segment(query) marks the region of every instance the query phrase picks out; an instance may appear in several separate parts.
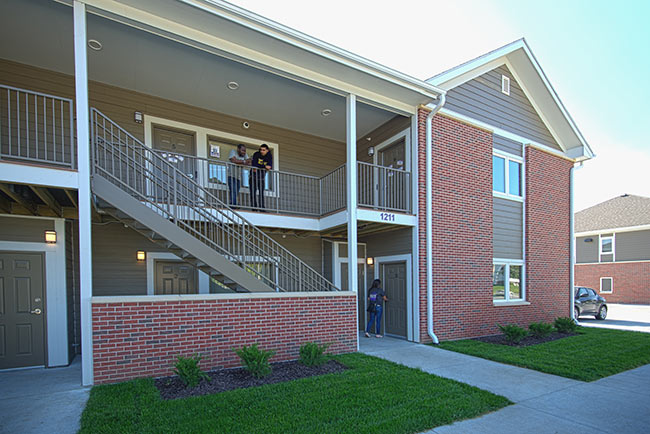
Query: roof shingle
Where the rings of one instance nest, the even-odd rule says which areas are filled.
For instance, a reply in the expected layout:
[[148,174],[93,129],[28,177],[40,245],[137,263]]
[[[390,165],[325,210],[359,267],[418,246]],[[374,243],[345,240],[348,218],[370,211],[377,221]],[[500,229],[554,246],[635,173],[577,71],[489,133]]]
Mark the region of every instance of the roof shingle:
[[624,194],[591,207],[575,213],[575,232],[582,232],[645,225],[650,225],[650,198],[639,196]]

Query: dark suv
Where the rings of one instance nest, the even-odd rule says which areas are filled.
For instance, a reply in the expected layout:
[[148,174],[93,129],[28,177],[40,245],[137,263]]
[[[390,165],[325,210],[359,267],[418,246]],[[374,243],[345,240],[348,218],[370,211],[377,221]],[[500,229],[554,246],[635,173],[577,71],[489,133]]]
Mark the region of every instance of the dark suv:
[[575,292],[574,315],[576,320],[581,315],[594,315],[597,320],[604,320],[607,315],[607,309],[606,300],[597,294],[594,289],[583,287],[575,287]]

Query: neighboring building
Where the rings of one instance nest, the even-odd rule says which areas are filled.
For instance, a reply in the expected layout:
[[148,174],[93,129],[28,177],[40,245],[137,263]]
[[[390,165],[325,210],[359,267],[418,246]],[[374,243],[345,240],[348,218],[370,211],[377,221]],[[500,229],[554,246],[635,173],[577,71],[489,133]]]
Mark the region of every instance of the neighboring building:
[[575,232],[576,254],[575,279],[576,285],[586,286],[594,289],[611,303],[650,304],[650,198],[625,194],[575,213]]
[[[523,39],[426,81],[411,78],[221,1],[77,1],[5,0],[0,7],[0,36],[13,42],[0,47],[0,275],[6,310],[0,317],[2,337],[0,369],[35,365],[62,366],[81,352],[84,384],[112,382],[136,377],[167,375],[176,354],[203,353],[210,367],[230,367],[240,363],[231,348],[256,342],[278,351],[273,361],[296,358],[299,345],[308,341],[331,342],[332,353],[355,352],[365,320],[365,290],[374,278],[382,279],[389,299],[384,314],[385,333],[420,343],[496,333],[496,323],[527,323],[570,315],[570,180],[573,163],[593,156]],[[273,156],[273,171],[258,175],[228,159],[238,143],[247,145],[249,156],[266,142]],[[263,189],[265,213],[253,206],[250,193],[255,184]],[[426,118],[446,100],[430,124]]]

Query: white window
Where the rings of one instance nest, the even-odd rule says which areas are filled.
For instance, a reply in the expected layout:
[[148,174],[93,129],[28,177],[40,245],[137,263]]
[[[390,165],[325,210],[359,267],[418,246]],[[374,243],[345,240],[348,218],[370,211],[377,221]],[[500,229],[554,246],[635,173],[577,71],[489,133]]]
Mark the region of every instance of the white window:
[[519,157],[500,152],[493,151],[493,195],[510,199],[521,200],[523,197],[523,160]]
[[525,300],[525,285],[524,278],[525,274],[523,261],[508,261],[495,259],[493,266],[493,273],[492,277],[493,287],[493,301],[501,301],[505,302],[512,301],[520,301]]
[[600,292],[603,293],[612,293],[613,291],[613,278],[611,277],[601,277],[600,280]]
[[605,256],[605,262],[613,262],[614,260],[615,244],[615,240],[613,235],[599,235],[599,253],[600,261],[603,262],[603,256]]
[[502,75],[501,89],[502,93],[507,94],[505,95],[510,95],[510,78],[504,75]]

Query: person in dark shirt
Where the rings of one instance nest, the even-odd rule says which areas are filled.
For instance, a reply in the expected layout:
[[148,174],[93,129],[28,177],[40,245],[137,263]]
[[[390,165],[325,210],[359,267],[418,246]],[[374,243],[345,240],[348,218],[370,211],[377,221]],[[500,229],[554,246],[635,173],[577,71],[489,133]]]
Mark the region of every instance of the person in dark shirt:
[[265,209],[264,198],[265,177],[267,171],[272,170],[273,162],[272,154],[270,152],[268,145],[262,144],[259,150],[253,154],[251,161],[251,171],[249,177],[251,201],[252,208]]
[[365,337],[371,337],[369,335],[373,322],[376,322],[375,327],[375,333],[377,338],[381,338],[381,319],[383,308],[383,303],[388,301],[388,300],[381,286],[381,282],[379,279],[375,279],[368,291],[368,306],[367,310],[369,313],[369,320],[365,332]]

